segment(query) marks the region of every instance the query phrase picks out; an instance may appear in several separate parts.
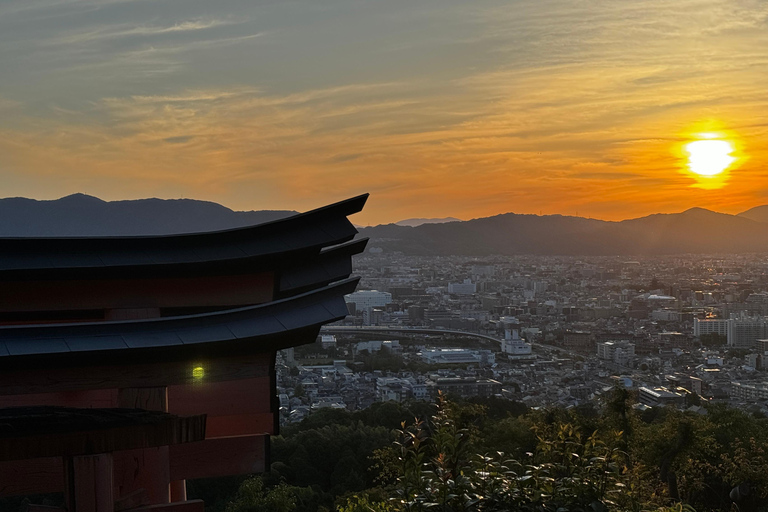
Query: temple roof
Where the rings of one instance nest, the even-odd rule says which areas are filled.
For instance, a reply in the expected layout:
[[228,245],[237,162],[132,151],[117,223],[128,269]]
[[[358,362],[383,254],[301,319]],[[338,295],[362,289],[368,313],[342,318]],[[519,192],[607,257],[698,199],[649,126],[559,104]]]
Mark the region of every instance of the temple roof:
[[250,268],[254,265],[281,265],[296,259],[304,260],[308,254],[317,254],[321,249],[343,243],[353,239],[357,231],[346,216],[361,211],[369,194],[359,196],[301,214],[257,225],[212,232],[170,235],[103,237],[0,238],[0,280],[83,277],[89,278],[111,276],[118,274],[122,277],[145,277],[210,272],[223,265],[229,269]]
[[[75,290],[56,298],[56,305],[73,308],[78,302],[72,299],[79,293],[101,300],[106,296],[99,287],[119,290],[114,279],[138,282],[150,305],[154,299],[147,279],[181,276],[200,283],[198,293],[210,293],[201,277],[209,275],[232,275],[240,287],[254,286],[243,276],[267,275],[268,302],[242,307],[230,305],[224,297],[221,310],[203,313],[171,311],[167,316],[140,320],[80,321],[65,323],[26,323],[0,326],[0,367],[6,368],[52,361],[66,365],[70,361],[119,362],[125,358],[169,355],[173,358],[191,358],[205,352],[249,351],[263,353],[312,341],[322,325],[344,318],[347,314],[344,296],[354,291],[359,278],[349,278],[352,271],[351,257],[364,249],[368,239],[352,240],[357,231],[345,216],[361,210],[367,198],[366,194],[305,213],[259,225],[214,232],[164,236],[61,238],[0,238],[0,282],[5,281],[6,301],[18,311],[27,311],[14,298],[24,300],[24,290],[34,290],[27,303],[36,304],[36,290]],[[91,287],[71,287],[71,283],[90,281]]]
[[[360,278],[350,278],[334,284],[288,298],[254,306],[202,314],[128,321],[0,326],[0,366],[12,359],[14,364],[19,364],[19,358],[32,358],[36,356],[97,354],[100,358],[123,358],[122,352],[150,349],[163,349],[176,351],[203,350],[216,344],[216,350],[225,351],[224,343],[235,342],[242,350],[247,343],[256,351],[281,348],[279,341],[282,336],[312,328],[319,330],[321,325],[342,319],[348,314],[343,295],[353,292]],[[271,339],[271,343],[262,343]]]

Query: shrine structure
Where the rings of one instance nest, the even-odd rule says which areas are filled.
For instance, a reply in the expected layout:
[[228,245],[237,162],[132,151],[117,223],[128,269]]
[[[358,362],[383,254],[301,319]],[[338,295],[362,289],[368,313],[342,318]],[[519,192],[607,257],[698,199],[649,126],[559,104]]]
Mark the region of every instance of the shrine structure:
[[278,431],[278,404],[276,395],[275,356],[279,349],[314,342],[321,326],[346,317],[345,295],[354,291],[359,278],[351,278],[351,257],[364,250],[367,240],[353,240],[357,231],[346,217],[363,209],[368,194],[266,224],[213,232],[164,236],[0,239],[0,409],[0,496],[62,492],[69,512],[95,512],[167,510],[175,512],[202,511],[203,502],[186,500],[185,479],[263,472],[269,465],[269,435]]

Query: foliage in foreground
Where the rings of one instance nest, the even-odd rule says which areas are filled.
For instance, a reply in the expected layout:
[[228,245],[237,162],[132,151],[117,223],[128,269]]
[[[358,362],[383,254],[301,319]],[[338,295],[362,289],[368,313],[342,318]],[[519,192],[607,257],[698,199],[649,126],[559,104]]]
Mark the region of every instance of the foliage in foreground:
[[[658,408],[640,414],[632,408],[632,395],[618,388],[599,411],[592,407],[532,411],[516,416],[508,410],[503,417],[487,406],[440,400],[432,417],[403,422],[386,437],[373,421],[339,416],[344,425],[306,425],[307,430],[294,432],[279,451],[289,457],[288,463],[273,463],[280,471],[265,475],[249,508],[233,508],[243,501],[244,492],[230,504],[229,511],[288,510],[299,512],[331,509],[334,497],[339,512],[491,512],[511,510],[529,512],[638,512],[658,509],[669,512],[710,511],[768,512],[768,422],[764,419],[720,406],[708,406],[708,415]],[[327,482],[303,480],[294,463],[300,460],[320,475],[324,463]],[[732,491],[737,486],[742,494],[735,505]],[[376,443],[364,440],[375,431]],[[337,468],[355,467],[349,475]],[[268,502],[282,495],[282,502]]]
[[395,468],[390,464],[389,471],[398,474],[389,501],[372,505],[367,498],[352,497],[339,509],[348,512],[359,512],[365,510],[414,511],[438,510],[443,511],[587,511],[600,512],[612,509],[640,509],[627,485],[624,469],[625,454],[615,447],[602,441],[596,432],[584,438],[574,425],[566,424],[539,428],[537,432],[538,446],[535,453],[528,453],[526,461],[519,461],[500,452],[481,456],[471,450],[471,430],[457,426],[450,403],[441,400],[431,422],[417,422],[407,427],[403,425],[396,443]]

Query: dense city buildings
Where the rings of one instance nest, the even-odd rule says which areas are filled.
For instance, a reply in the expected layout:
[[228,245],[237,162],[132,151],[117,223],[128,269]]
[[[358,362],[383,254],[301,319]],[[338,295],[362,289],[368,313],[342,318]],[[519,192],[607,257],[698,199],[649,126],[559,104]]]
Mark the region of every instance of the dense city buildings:
[[[640,258],[511,256],[484,257],[425,257],[370,251],[355,258],[355,273],[362,277],[358,292],[347,297],[350,315],[327,329],[338,342],[326,350],[319,343],[283,365],[279,385],[289,398],[282,421],[293,421],[331,403],[355,410],[377,401],[429,399],[436,389],[459,396],[490,393],[534,406],[553,404],[568,406],[594,402],[618,384],[633,390],[646,408],[668,404],[678,407],[694,407],[702,401],[719,401],[768,413],[768,375],[764,370],[768,363],[768,260],[758,256],[664,256]],[[321,376],[306,369],[318,359],[343,360],[347,372],[334,372]]]

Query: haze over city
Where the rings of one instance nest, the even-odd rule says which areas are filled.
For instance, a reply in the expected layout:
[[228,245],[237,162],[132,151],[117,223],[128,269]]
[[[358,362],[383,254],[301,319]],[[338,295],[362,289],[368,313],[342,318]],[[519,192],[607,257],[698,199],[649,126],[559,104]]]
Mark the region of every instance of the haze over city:
[[354,219],[357,224],[378,224],[414,217],[476,218],[506,212],[578,215],[613,220],[698,207],[734,214],[766,202],[766,137],[768,114],[764,82],[768,65],[768,9],[761,1],[564,1],[359,1],[290,2],[225,0],[217,2],[126,0],[11,0],[0,5],[0,195],[52,199],[80,191],[109,200],[149,197],[205,199],[239,210],[288,209],[303,211],[363,192],[372,192],[368,208]]

